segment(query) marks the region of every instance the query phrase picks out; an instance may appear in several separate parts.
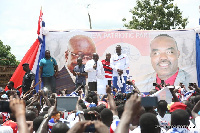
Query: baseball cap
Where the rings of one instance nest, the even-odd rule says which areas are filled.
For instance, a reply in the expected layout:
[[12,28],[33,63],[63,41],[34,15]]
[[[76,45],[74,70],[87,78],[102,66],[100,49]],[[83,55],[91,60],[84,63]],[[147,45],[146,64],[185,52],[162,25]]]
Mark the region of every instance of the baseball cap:
[[24,63],[24,64],[21,65],[23,66],[30,65],[28,63]]
[[6,121],[4,124],[3,122],[3,126],[9,126],[13,129],[13,133],[17,133],[18,128],[17,123],[11,120]]
[[180,102],[175,102],[175,103],[171,105],[170,110],[170,112],[172,112],[178,109],[186,110],[187,105],[184,104]]

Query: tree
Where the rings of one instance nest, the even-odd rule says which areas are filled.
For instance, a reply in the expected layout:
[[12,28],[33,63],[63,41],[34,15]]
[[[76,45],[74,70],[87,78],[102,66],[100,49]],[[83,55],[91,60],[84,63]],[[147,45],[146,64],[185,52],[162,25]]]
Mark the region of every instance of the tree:
[[10,49],[11,51],[11,47],[7,45],[3,45],[3,43],[0,39],[0,65],[19,65],[19,63],[16,59],[16,58],[12,53],[11,55]]
[[[136,1],[137,5],[130,11],[133,15],[131,21],[123,25],[126,27],[130,29],[134,29],[157,30],[161,30],[180,29],[184,29],[185,27],[188,23],[188,18],[184,18],[182,17],[182,13],[179,8],[175,5],[173,3],[174,0],[138,0]],[[126,19],[124,18],[123,17],[122,21],[126,22]]]

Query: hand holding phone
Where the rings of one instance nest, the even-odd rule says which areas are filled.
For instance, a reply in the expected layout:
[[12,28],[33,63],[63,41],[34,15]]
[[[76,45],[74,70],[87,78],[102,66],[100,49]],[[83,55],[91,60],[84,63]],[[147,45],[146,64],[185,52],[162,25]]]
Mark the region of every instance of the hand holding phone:
[[194,86],[194,83],[189,83],[189,86]]
[[146,107],[157,107],[158,102],[158,98],[156,97],[142,97],[141,100],[141,106]]
[[130,80],[130,79],[126,81],[126,84],[135,86],[135,80]]
[[156,86],[157,84],[158,83],[153,83],[153,86]]
[[175,88],[175,86],[167,86],[168,89],[169,87],[170,92],[173,93]]
[[9,106],[10,102],[8,101],[0,101],[0,112],[6,112],[11,113],[10,107]]
[[100,121],[98,119],[97,121],[93,121],[95,127],[95,131],[98,133],[108,133],[109,131],[107,126]]
[[[95,127],[91,124],[93,124],[92,121],[80,121],[78,122],[71,128],[70,129],[68,132],[72,133],[70,132],[80,133],[88,131],[90,131],[94,130],[93,127]],[[90,126],[91,125],[93,126]]]
[[161,85],[163,88],[165,84],[164,80],[161,80]]
[[96,125],[93,124],[89,125],[86,127],[84,132],[95,132],[96,131],[95,126]]
[[126,84],[131,85],[131,82],[130,81],[126,81]]

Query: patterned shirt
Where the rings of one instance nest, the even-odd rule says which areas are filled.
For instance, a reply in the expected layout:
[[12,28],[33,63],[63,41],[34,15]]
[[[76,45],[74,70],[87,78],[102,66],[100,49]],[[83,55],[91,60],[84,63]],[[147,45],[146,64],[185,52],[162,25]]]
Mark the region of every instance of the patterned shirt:
[[121,76],[127,76],[126,69],[128,69],[129,65],[129,60],[127,56],[128,55],[122,54],[118,56],[119,55],[115,54],[113,55],[112,56],[110,60],[110,65],[113,70],[113,76],[118,76],[117,68],[118,69],[124,70],[123,71],[123,75]]
[[112,68],[110,66],[110,62],[109,62],[105,60],[100,61],[102,62],[105,73],[105,77],[109,80],[112,80]]

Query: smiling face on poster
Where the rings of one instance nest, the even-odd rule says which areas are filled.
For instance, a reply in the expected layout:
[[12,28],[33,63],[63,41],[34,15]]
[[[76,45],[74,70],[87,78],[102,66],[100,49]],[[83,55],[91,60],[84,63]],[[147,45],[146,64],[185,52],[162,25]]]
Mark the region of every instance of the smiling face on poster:
[[77,64],[77,61],[78,57],[81,57],[84,65],[87,61],[92,59],[92,54],[96,52],[96,48],[94,43],[91,38],[88,37],[83,35],[77,35],[73,37],[69,40],[69,41],[67,49],[67,51],[65,51],[65,57],[68,69],[69,69],[72,74],[74,68]]
[[[130,63],[128,70],[128,77],[134,80],[141,92],[149,91],[153,89],[151,84],[156,81],[156,74],[161,79],[166,80],[179,70],[182,72],[179,73],[184,73],[182,77],[187,77],[188,82],[197,82],[196,67],[195,34],[194,30],[182,31],[141,31],[137,30],[111,31],[87,31],[83,31],[61,32],[49,32],[46,36],[46,44],[48,48],[53,50],[52,55],[54,57],[53,53],[57,53],[55,58],[60,65],[59,68],[62,68],[65,64],[71,72],[75,64],[77,64],[77,58],[83,56],[85,60],[83,64],[92,57],[90,55],[95,52],[99,54],[99,60],[102,60],[106,58],[106,53],[111,53],[111,56],[117,52],[115,48],[117,45],[121,45],[121,53],[127,55],[129,59]],[[74,36],[78,36],[84,38],[83,36],[88,36],[80,42],[76,39],[72,40]],[[155,37],[161,34],[166,34],[171,37]],[[185,80],[180,78],[177,82]],[[60,52],[56,51],[56,49],[60,48]],[[174,85],[179,84],[175,81]],[[61,34],[60,38],[58,34]],[[55,40],[57,40],[57,46]]]
[[166,34],[161,34],[163,35],[158,36],[153,40],[152,40],[150,45],[151,51],[150,55],[151,59],[151,63],[153,67],[159,78],[163,79],[161,80],[166,80],[176,73],[178,69],[178,60],[180,53],[180,52],[177,47],[176,41],[171,37]]

